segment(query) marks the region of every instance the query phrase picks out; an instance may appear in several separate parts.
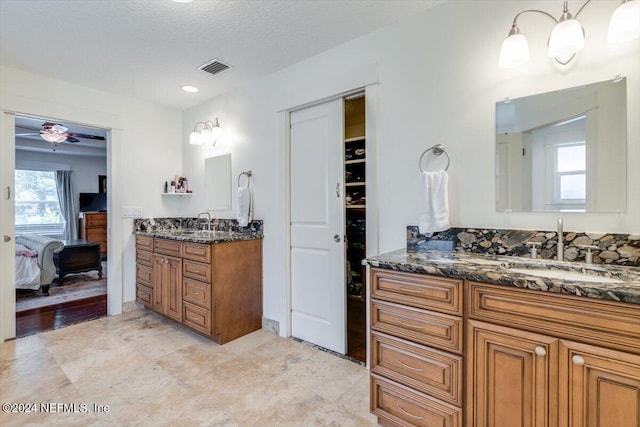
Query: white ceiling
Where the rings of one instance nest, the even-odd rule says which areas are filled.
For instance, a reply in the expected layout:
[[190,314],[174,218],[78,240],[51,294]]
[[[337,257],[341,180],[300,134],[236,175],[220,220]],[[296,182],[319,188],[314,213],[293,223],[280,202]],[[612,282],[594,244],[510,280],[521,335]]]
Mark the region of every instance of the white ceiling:
[[[259,78],[389,24],[403,17],[421,12],[446,0],[196,0],[191,3],[179,3],[169,0],[0,0],[0,64],[119,94],[130,96],[179,109],[185,109]],[[214,76],[196,68],[215,58],[229,64],[232,68]],[[181,91],[181,85],[194,85],[201,90],[196,95]]]

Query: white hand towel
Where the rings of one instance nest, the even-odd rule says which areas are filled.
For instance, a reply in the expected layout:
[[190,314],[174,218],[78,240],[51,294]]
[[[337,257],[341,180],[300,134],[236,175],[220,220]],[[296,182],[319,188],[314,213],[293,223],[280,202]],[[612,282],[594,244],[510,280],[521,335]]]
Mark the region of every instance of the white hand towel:
[[424,172],[421,178],[420,201],[420,209],[419,230],[422,234],[440,231],[444,231],[450,228],[449,221],[448,186],[448,175],[446,171],[442,170],[433,172]]
[[241,227],[246,227],[251,220],[251,193],[250,188],[246,187],[239,187],[237,195],[238,200],[237,221]]

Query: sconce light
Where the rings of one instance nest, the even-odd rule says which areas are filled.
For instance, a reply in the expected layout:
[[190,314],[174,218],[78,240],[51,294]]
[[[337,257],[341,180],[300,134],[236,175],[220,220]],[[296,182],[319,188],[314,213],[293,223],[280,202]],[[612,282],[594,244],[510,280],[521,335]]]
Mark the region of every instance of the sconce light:
[[[214,122],[208,120],[205,122],[197,122],[194,126],[194,128],[190,135],[189,143],[193,145],[200,145],[203,143],[209,143],[215,146],[217,141],[221,139],[224,135],[223,130],[220,126],[217,117]],[[198,129],[199,125],[203,125],[201,129]]]
[[[547,55],[562,65],[567,65],[584,46],[584,30],[576,18],[584,8],[592,0],[587,0],[574,16],[568,10],[567,1],[564,1],[562,14],[558,20],[550,14],[540,10],[526,10],[519,13],[515,16],[511,29],[501,48],[499,62],[500,68],[511,68],[529,61],[529,52],[528,43],[525,37],[521,32],[517,24],[518,16],[528,12],[534,12],[542,14],[548,17],[556,23],[549,38]],[[640,37],[640,0],[622,0],[622,2],[613,13],[609,24],[608,37],[609,42],[619,42],[628,41]]]

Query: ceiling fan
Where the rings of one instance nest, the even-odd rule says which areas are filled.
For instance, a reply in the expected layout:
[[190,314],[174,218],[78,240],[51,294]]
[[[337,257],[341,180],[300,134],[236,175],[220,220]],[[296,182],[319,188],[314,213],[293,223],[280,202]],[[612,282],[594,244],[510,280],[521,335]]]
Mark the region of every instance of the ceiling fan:
[[28,133],[16,134],[16,136],[35,136],[39,135],[42,139],[55,145],[62,142],[75,143],[80,141],[77,138],[100,140],[105,141],[104,137],[100,136],[70,132],[68,128],[60,124],[46,122],[42,124],[39,133]]

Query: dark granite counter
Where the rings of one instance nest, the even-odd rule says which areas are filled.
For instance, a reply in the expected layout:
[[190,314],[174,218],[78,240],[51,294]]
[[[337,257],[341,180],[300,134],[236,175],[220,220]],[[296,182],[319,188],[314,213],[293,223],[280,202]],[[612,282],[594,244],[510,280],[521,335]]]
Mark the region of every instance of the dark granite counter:
[[640,304],[640,269],[636,267],[590,265],[574,262],[562,262],[550,260],[535,260],[511,256],[502,256],[464,252],[428,251],[408,253],[404,248],[378,256],[370,257],[365,260],[370,266],[399,271],[442,276],[527,289],[631,303]]
[[135,234],[145,236],[163,238],[187,242],[207,244],[215,244],[238,241],[262,239],[263,235],[243,232],[229,231],[212,231],[172,230],[159,230],[151,232],[145,231],[136,231]]

